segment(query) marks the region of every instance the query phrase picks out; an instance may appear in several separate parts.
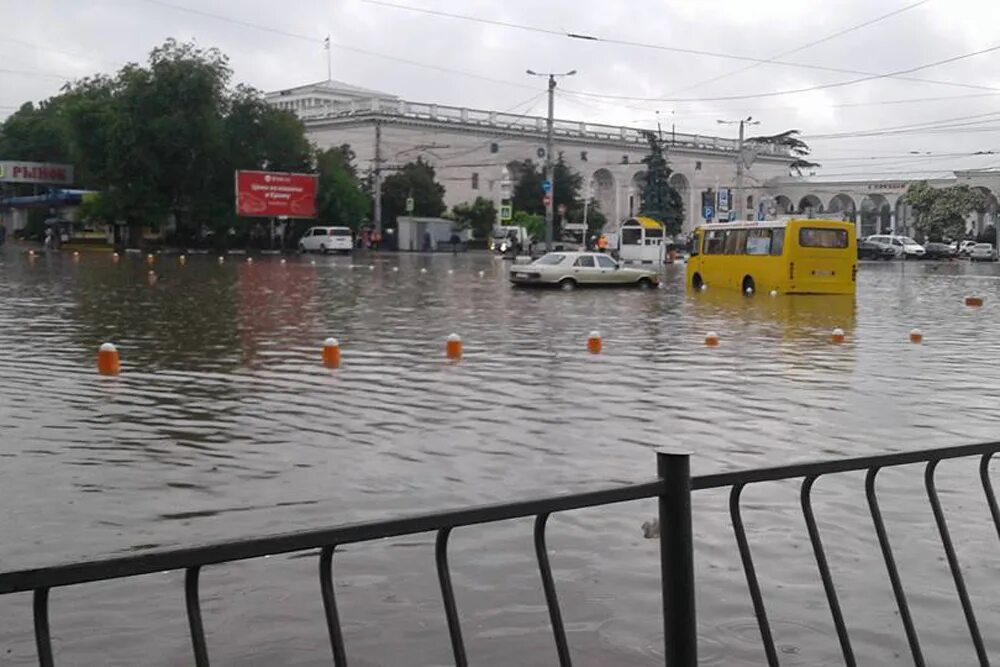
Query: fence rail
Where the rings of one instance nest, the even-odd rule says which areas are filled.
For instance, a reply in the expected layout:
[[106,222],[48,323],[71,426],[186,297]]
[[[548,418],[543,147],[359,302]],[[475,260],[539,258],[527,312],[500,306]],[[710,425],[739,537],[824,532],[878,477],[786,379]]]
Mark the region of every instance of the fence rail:
[[318,550],[319,581],[334,665],[343,667],[348,661],[333,585],[333,558],[337,546],[420,533],[435,532],[435,561],[454,659],[459,667],[468,663],[448,562],[448,540],[454,528],[533,516],[535,551],[560,666],[573,664],[546,545],[546,522],[553,513],[657,497],[658,507],[665,662],[669,665],[696,665],[697,649],[691,491],[730,488],[729,507],[735,537],[768,665],[778,665],[778,658],[741,512],[741,494],[748,484],[801,478],[800,500],[809,538],[846,665],[857,664],[812,507],[811,491],[819,476],[866,470],[865,487],[869,510],[914,663],[923,666],[924,658],[879,506],[875,481],[882,468],[924,463],[925,488],[979,664],[990,664],[936,489],[935,474],[941,460],[979,456],[979,475],[994,524],[1000,538],[1000,511],[989,474],[989,462],[1000,448],[999,442],[720,473],[691,477],[688,455],[658,453],[656,480],[551,497],[482,506],[209,545],[56,566],[0,573],[0,594],[32,591],[35,635],[39,666],[54,666],[48,608],[51,588],[185,569],[185,599],[195,665],[205,667],[211,663],[200,610],[199,575],[203,566],[285,553]]

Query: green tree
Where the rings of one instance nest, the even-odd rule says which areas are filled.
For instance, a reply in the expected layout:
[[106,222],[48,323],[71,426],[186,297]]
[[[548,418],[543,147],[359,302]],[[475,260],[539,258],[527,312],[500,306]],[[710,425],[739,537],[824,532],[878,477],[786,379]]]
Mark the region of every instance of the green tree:
[[510,225],[524,227],[532,240],[537,241],[543,240],[545,236],[545,219],[543,214],[531,213],[521,210],[522,211],[514,211]]
[[320,219],[326,224],[349,227],[357,231],[370,209],[370,200],[362,190],[354,163],[355,155],[348,144],[317,152],[316,162],[319,175],[317,202],[317,207]]
[[387,177],[382,184],[382,214],[384,226],[395,227],[397,218],[402,215],[406,215],[406,199],[411,196],[414,201],[413,216],[428,217],[438,217],[447,209],[444,200],[445,188],[435,180],[435,169],[420,157],[414,162],[407,163],[397,172]]
[[752,137],[745,140],[745,144],[752,148],[755,145],[768,145],[774,147],[782,147],[788,149],[794,159],[789,165],[789,171],[801,177],[803,169],[809,169],[821,166],[820,164],[805,159],[812,151],[806,142],[799,138],[800,130],[793,129],[774,135],[768,135]]
[[929,241],[940,241],[946,239],[962,239],[966,233],[966,223],[965,216],[971,212],[984,209],[986,205],[985,196],[981,190],[964,185],[941,188],[933,188],[925,181],[910,184],[904,196],[904,201],[912,206],[916,215],[914,227],[918,235]]
[[[515,211],[538,214],[544,216],[545,212],[543,184],[544,180],[544,168],[529,159],[521,162],[512,163],[509,167],[513,180],[512,204]],[[580,193],[583,177],[568,165],[561,152],[553,165],[554,203],[555,214],[553,223],[555,239],[560,237],[560,217],[558,213],[560,206],[566,206],[567,218],[571,219],[579,208],[579,215],[582,219],[582,204]]]
[[497,211],[493,201],[482,197],[477,197],[472,204],[466,203],[459,204],[453,207],[452,214],[457,224],[460,229],[471,229],[475,238],[480,239],[487,237],[496,222]]
[[668,235],[680,234],[684,218],[684,207],[681,195],[668,183],[672,173],[663,151],[662,143],[654,132],[645,132],[651,152],[641,161],[646,165],[646,179],[641,195],[640,215],[651,218],[663,224]]

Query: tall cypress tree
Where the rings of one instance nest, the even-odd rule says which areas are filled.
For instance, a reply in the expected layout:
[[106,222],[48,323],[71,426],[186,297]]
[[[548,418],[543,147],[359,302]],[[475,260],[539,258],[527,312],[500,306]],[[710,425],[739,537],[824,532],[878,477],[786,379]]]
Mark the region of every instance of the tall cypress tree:
[[651,218],[664,224],[667,234],[675,235],[681,232],[684,215],[684,205],[681,196],[668,182],[672,172],[663,151],[662,143],[653,132],[646,132],[645,135],[650,146],[650,152],[641,162],[646,165],[646,182],[642,190],[640,215]]

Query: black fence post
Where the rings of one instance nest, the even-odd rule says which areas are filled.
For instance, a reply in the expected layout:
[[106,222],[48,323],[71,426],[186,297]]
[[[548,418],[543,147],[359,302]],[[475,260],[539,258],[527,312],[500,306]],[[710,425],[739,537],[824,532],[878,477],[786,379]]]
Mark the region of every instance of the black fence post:
[[690,464],[688,454],[674,454],[657,452],[657,472],[664,485],[659,498],[660,551],[665,653],[665,664],[671,667],[695,667],[697,663],[697,622],[695,608]]

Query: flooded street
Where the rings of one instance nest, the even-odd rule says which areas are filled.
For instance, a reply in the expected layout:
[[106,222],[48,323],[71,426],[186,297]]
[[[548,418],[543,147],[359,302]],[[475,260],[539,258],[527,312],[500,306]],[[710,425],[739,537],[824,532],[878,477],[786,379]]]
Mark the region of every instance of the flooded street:
[[[153,286],[143,261],[98,254],[29,257],[6,246],[0,259],[0,571],[552,493],[655,477],[655,450],[691,451],[693,473],[997,439],[1000,397],[1000,265],[889,261],[860,266],[858,298],[684,293],[683,266],[668,266],[663,290],[528,291],[510,289],[504,261],[482,254],[292,258],[226,259],[157,257]],[[581,665],[650,665],[662,662],[658,544],[642,538],[641,523],[655,516],[655,502],[636,503],[552,516],[547,540],[574,661]],[[339,549],[333,568],[349,657],[355,665],[439,665],[453,663],[434,567],[433,534]],[[212,661],[221,665],[319,665],[331,662],[313,554],[215,566],[202,571],[203,611]],[[528,520],[455,531],[450,562],[471,664],[556,664]],[[52,591],[51,622],[58,664],[186,665],[191,663],[181,572]],[[799,482],[753,485],[744,494],[744,514],[782,664],[843,664],[798,503]],[[813,494],[817,515],[859,664],[912,664],[865,503],[862,474],[821,478]],[[929,664],[973,665],[975,659],[923,488],[922,468],[903,468],[879,475],[880,499]],[[762,664],[764,657],[729,521],[726,492],[700,492],[693,497],[702,663]],[[976,460],[942,463],[937,482],[988,649],[1000,652],[997,538],[978,482]],[[30,595],[0,597],[0,665],[35,665]],[[120,347],[123,371],[119,378],[100,377],[94,369],[97,346],[110,339]],[[332,373],[320,364],[321,341],[329,335],[341,340],[344,364]],[[458,365],[444,360],[444,339],[454,331],[463,337],[466,355]],[[587,355],[586,334],[597,328],[604,337],[603,355]],[[986,299],[980,310],[962,304],[967,293]],[[835,326],[847,333],[843,346],[827,342]],[[702,344],[710,329],[722,338],[716,350]],[[907,342],[913,327],[923,330],[923,345]]]

